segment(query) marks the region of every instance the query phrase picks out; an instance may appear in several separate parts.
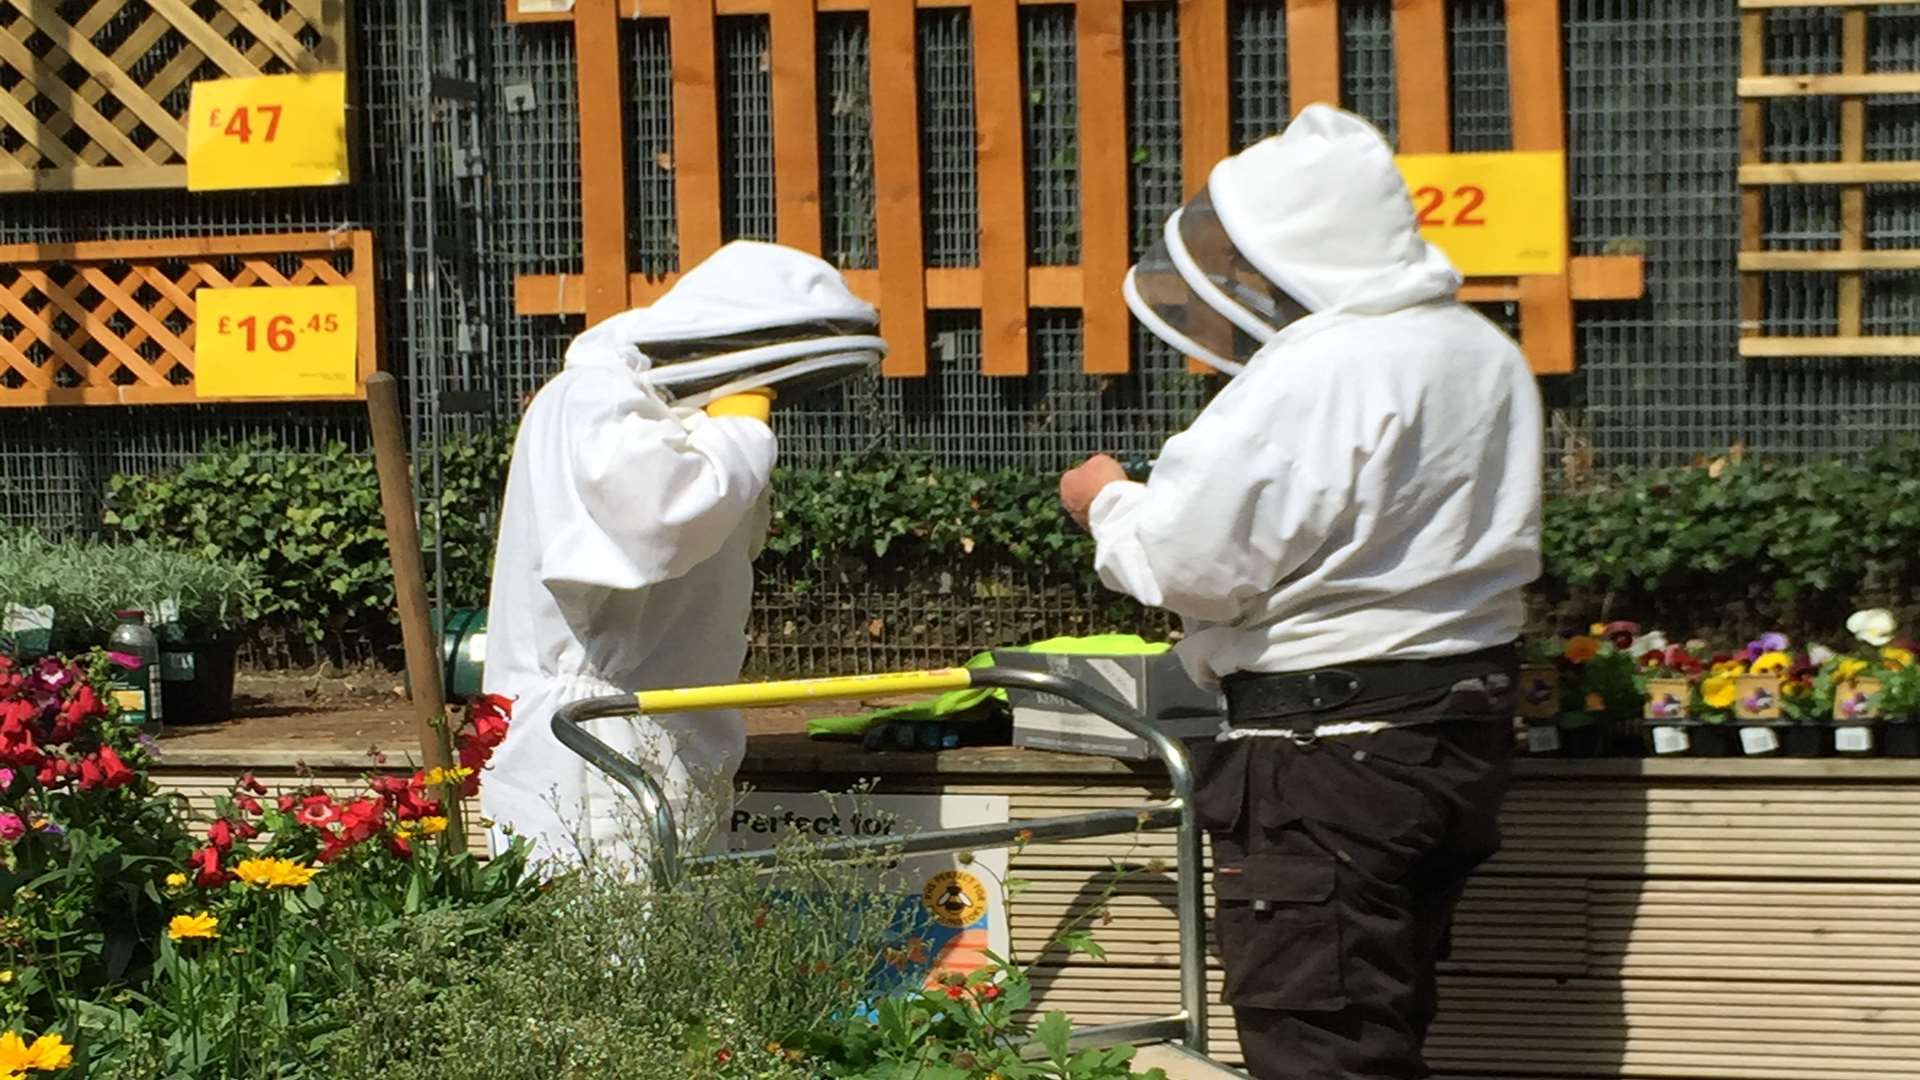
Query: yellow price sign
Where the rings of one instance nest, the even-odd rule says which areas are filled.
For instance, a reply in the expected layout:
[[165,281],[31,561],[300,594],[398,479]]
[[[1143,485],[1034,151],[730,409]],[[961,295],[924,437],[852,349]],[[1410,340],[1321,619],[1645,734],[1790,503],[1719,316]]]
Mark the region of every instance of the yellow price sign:
[[266,76],[200,81],[192,85],[188,131],[188,189],[196,191],[340,185],[349,182],[345,72],[323,72],[311,74]]
[[1564,274],[1568,257],[1565,155],[1559,151],[1414,155],[1400,155],[1396,160],[1412,195],[1423,237],[1446,253],[1457,268],[1468,277]]
[[195,386],[200,398],[344,398],[358,396],[358,358],[357,289],[352,286],[285,286],[273,287],[205,288],[196,291]]

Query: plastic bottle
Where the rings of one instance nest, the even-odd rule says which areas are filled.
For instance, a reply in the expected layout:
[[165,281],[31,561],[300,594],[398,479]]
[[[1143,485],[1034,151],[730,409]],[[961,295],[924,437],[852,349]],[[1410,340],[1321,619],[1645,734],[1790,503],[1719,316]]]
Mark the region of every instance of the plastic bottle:
[[109,638],[108,649],[137,661],[137,666],[130,669],[116,665],[112,688],[124,723],[137,726],[158,725],[163,716],[160,652],[157,637],[147,623],[144,611],[130,610],[116,613],[117,623]]

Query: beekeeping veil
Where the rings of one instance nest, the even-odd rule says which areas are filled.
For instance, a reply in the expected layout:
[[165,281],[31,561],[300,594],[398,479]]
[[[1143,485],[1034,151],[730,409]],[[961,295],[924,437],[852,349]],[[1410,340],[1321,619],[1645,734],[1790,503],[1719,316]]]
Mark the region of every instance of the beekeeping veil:
[[838,270],[815,256],[775,244],[736,240],[685,273],[654,304],[615,315],[587,330],[568,348],[568,367],[623,362],[676,404],[699,408],[718,398],[751,389],[772,387],[785,399],[809,393],[876,367],[887,348],[876,332],[879,317],[873,307],[852,294]]
[[1458,284],[1458,276],[1444,255],[1420,238],[1410,198],[1385,138],[1365,119],[1326,105],[1306,107],[1286,130],[1218,163],[1205,189],[1168,219],[1159,237],[1125,279],[1123,290],[1130,309],[1159,339],[1232,376],[1287,325],[1310,313],[1333,310],[1380,312]]

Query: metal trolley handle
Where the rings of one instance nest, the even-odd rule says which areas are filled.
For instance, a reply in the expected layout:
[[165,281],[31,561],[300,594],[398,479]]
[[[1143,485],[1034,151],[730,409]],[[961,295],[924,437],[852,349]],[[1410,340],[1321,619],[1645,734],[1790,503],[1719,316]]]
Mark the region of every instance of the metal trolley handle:
[[1080,1029],[1073,1040],[1077,1046],[1092,1047],[1174,1040],[1196,1055],[1206,1053],[1205,932],[1202,917],[1203,872],[1201,831],[1192,811],[1194,781],[1188,755],[1179,742],[1144,721],[1120,701],[1077,680],[1055,674],[998,667],[966,668],[660,690],[585,699],[562,706],[551,721],[556,738],[629,792],[640,806],[652,836],[651,870],[656,880],[667,886],[689,868],[725,863],[752,863],[770,867],[779,856],[773,851],[737,852],[682,859],[672,810],[658,782],[643,768],[583,728],[583,722],[609,717],[762,707],[796,703],[977,688],[1022,690],[1061,698],[1145,740],[1168,773],[1172,797],[1167,801],[1074,815],[914,833],[901,837],[869,837],[828,842],[814,850],[825,858],[848,858],[876,852],[933,853],[1010,846],[1022,833],[1031,839],[1072,839],[1168,828],[1177,830],[1176,857],[1181,1013]]

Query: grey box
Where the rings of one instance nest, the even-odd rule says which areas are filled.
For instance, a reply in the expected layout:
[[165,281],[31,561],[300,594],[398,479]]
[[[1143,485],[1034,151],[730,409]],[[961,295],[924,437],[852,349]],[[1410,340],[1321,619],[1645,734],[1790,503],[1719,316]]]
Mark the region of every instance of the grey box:
[[[992,652],[999,666],[1051,673],[1080,681],[1134,707],[1135,714],[1176,739],[1209,738],[1217,732],[1225,710],[1220,694],[1197,687],[1172,653],[1142,656],[1117,656],[1039,652],[999,647]],[[1145,760],[1153,757],[1146,740],[1055,696],[1018,690],[1007,691],[1013,714],[1013,745],[1029,748]]]

